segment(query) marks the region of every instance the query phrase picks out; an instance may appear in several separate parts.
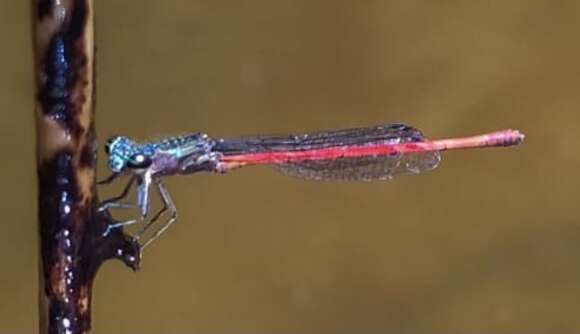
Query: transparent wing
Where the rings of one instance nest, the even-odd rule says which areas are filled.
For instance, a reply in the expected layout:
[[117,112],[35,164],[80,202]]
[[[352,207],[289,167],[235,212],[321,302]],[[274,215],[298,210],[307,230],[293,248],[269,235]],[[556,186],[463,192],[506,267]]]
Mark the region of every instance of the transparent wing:
[[288,175],[311,180],[334,180],[357,181],[387,180],[399,175],[406,174],[416,174],[436,168],[440,161],[440,153],[436,151],[432,152],[410,153],[403,154],[370,156],[360,157],[345,157],[333,159],[315,160],[306,160],[302,161],[277,164],[272,164],[275,168]]
[[[411,142],[421,142],[426,141],[420,130],[403,124],[390,124],[370,127],[318,132],[296,135],[274,136],[257,136],[233,139],[218,139],[213,149],[224,155],[224,161],[233,161],[251,164],[269,164],[289,175],[314,180],[386,180],[401,174],[414,174],[436,168],[440,160],[440,152],[432,151],[408,153],[389,153],[383,154],[371,148]],[[344,156],[340,153],[361,148],[369,148],[367,153],[352,157]]]

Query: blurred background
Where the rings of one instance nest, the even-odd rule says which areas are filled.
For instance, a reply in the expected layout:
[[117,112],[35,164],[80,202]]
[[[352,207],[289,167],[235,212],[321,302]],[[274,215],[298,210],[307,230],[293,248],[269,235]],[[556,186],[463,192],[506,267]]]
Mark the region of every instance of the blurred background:
[[[211,1],[96,1],[97,29],[97,126],[100,143],[115,133],[142,139],[199,131],[218,137],[268,133],[298,132],[403,121],[421,129],[431,138],[477,134],[501,128],[519,128],[527,134],[526,143],[516,148],[447,152],[438,170],[416,176],[404,176],[388,182],[362,183],[310,182],[283,176],[265,167],[246,168],[226,175],[199,174],[166,180],[180,213],[179,221],[145,252],[142,270],[135,274],[116,261],[107,262],[98,274],[93,291],[93,325],[95,333],[291,333],[422,332],[580,332],[580,208],[578,202],[580,71],[580,3],[576,1],[342,1]],[[0,111],[4,116],[0,124],[2,231],[0,235],[0,333],[34,333],[37,328],[37,239],[30,1],[1,1],[0,6]],[[121,184],[101,189],[101,197],[111,196]],[[100,151],[99,176],[105,176],[104,153]]]

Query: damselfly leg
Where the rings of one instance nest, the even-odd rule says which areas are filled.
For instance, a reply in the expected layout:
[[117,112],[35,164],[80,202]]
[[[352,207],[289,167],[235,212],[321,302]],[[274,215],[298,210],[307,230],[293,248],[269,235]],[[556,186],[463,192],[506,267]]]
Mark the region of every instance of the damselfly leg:
[[162,200],[163,206],[142,228],[137,234],[135,238],[139,240],[146,232],[150,230],[153,225],[159,220],[159,218],[168,213],[169,217],[155,233],[145,241],[141,243],[141,249],[144,249],[162,234],[176,221],[177,217],[177,211],[173,201],[167,189],[163,183],[161,179],[157,178],[154,181],[161,200]]
[[[132,203],[122,202],[129,194],[132,188],[136,181],[139,183],[138,193],[143,183],[139,175],[132,175],[120,194],[117,196],[108,199],[101,202],[98,208],[98,211],[104,211],[110,209],[122,208],[125,209],[138,209],[143,212],[141,201],[138,199],[142,196],[138,196],[137,203]],[[109,234],[112,229],[117,228],[128,225],[134,224],[143,219],[145,215],[141,214],[141,219],[137,220],[133,220],[121,221],[109,225],[106,230],[103,234],[105,236]],[[118,177],[114,174],[112,176],[101,182],[98,184],[107,184]]]
[[130,225],[140,222],[140,220],[125,220],[127,221],[122,221],[111,224],[108,225],[105,231],[104,233],[103,231],[103,236],[107,236],[112,230]]
[[[99,211],[103,211],[112,208],[138,208],[137,204],[133,203],[124,203],[119,201],[125,199],[128,195],[132,187],[136,180],[137,176],[133,175],[130,179],[126,185],[121,193],[117,196],[108,199],[101,202],[98,208]],[[107,184],[103,183],[99,182],[99,184]]]
[[[152,236],[141,242],[141,249],[143,249],[156,239],[172,225],[177,218],[177,211],[172,199],[167,189],[161,180],[157,178],[153,180],[163,206],[151,219],[147,219],[149,203],[149,190],[151,182],[140,179],[140,175],[133,175],[127,183],[122,191],[119,195],[106,200],[101,203],[98,210],[102,211],[114,208],[133,208],[140,209],[141,215],[139,219],[121,221],[108,225],[102,236],[107,236],[112,230],[141,222],[146,221],[144,225],[135,236],[135,240],[140,240],[153,226],[164,214],[169,214],[168,218]],[[120,202],[127,197],[136,180],[138,184],[137,191],[137,203],[132,203]]]
[[[119,202],[127,197],[131,189],[137,178],[134,174],[127,183],[124,188],[122,192],[117,196],[105,200],[99,205],[98,210],[100,212],[113,208],[140,208],[136,203],[131,203]],[[108,225],[106,229],[103,233],[103,236],[106,236],[114,229],[133,224],[139,222],[139,220],[128,220],[124,221],[119,221],[115,223]],[[113,174],[114,177],[110,177],[103,181],[98,184],[104,184],[109,183],[113,180],[117,178],[117,174]]]
[[111,183],[113,181],[118,178],[121,174],[122,173],[117,172],[113,172],[106,178],[102,180],[97,182],[98,185],[103,185]]

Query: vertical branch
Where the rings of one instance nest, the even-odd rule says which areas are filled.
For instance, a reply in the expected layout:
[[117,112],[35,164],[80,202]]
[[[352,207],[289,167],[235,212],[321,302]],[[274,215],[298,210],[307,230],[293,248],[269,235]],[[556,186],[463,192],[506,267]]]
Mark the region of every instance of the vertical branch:
[[106,259],[117,258],[135,270],[138,266],[139,252],[137,244],[119,229],[103,238],[103,231],[112,220],[108,212],[98,212],[97,207],[98,201],[95,184],[96,162],[96,145],[94,121],[94,58],[93,7],[92,0],[33,0],[33,11],[36,78],[37,167],[39,184],[38,205],[41,259],[40,264],[40,333],[87,333],[90,328],[90,308],[92,283],[99,267]]

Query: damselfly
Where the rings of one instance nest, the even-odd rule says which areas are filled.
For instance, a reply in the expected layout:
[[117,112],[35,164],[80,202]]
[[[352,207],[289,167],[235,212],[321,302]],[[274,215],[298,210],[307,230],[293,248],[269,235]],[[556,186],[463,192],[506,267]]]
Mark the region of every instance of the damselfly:
[[[213,139],[202,133],[187,134],[139,144],[127,137],[117,136],[108,139],[105,148],[108,158],[108,165],[113,174],[101,183],[108,183],[120,175],[129,174],[131,178],[120,195],[105,201],[100,206],[101,210],[123,207],[132,207],[140,209],[140,217],[134,220],[124,221],[109,225],[105,235],[112,229],[139,222],[145,223],[134,237],[139,240],[165,214],[169,214],[162,225],[145,241],[140,240],[143,249],[167,229],[177,219],[177,210],[169,193],[162,180],[164,176],[202,172],[224,173],[242,166],[260,164],[272,165],[286,174],[314,180],[387,180],[402,174],[415,174],[436,168],[440,161],[440,151],[467,148],[509,146],[519,144],[525,136],[517,130],[505,130],[477,136],[428,141],[418,129],[402,124],[392,124],[379,126],[310,133],[297,135],[254,136],[229,139]],[[150,197],[149,193],[152,185],[156,188],[163,204],[162,208],[149,218]],[[128,194],[134,183],[138,183],[136,204],[121,202]]]

